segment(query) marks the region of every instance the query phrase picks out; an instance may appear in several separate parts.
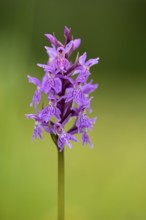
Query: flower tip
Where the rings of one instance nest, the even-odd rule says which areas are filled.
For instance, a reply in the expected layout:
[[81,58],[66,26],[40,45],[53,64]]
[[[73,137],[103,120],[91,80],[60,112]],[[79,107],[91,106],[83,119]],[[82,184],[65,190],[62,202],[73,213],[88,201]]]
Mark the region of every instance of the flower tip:
[[25,114],[25,117],[28,118],[28,114]]
[[29,119],[31,118],[31,114],[25,114],[25,116],[28,120]]
[[43,65],[38,63],[37,66],[39,67],[43,67],[41,66]]
[[94,119],[94,124],[98,118],[97,115]]
[[71,28],[69,28],[66,26],[65,25],[64,30],[65,44],[67,44],[72,40],[71,33],[70,35],[71,31]]
[[76,38],[73,42],[73,44],[74,50],[78,48],[79,47],[81,43],[81,39],[79,37],[77,40]]
[[69,149],[72,149],[72,146],[69,142],[67,145]]
[[54,36],[50,34],[45,34],[46,38],[47,37],[51,44],[58,47],[59,46],[63,46],[61,42],[57,40],[58,39]]
[[96,90],[99,86],[98,82],[96,85],[95,83],[96,88]]
[[66,26],[64,28],[64,33],[65,35],[70,33],[71,32],[71,28],[70,28]]
[[100,59],[99,57],[98,57],[96,58],[97,62],[98,64]]
[[54,38],[53,35],[49,34],[44,34],[46,38],[47,37],[51,42]]
[[82,145],[88,144],[91,148],[93,148],[93,144],[91,142],[87,133],[85,131],[82,136]]
[[90,147],[92,150],[94,147],[94,146],[91,142]]
[[49,34],[45,34],[45,36],[50,42],[50,43],[55,45],[57,40],[56,39],[53,35]]
[[32,141],[33,141],[37,138],[36,137],[34,134],[32,137]]
[[31,83],[31,78],[33,78],[29,75],[27,75],[28,82]]
[[33,107],[33,103],[31,101],[30,106],[31,107]]

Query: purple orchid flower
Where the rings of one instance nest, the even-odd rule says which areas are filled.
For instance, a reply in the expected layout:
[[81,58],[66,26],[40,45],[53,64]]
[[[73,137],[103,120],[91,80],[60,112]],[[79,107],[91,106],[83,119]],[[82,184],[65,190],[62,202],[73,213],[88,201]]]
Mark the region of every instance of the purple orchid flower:
[[72,45],[66,45],[66,46],[65,48],[61,47],[60,46],[57,50],[57,55],[55,60],[54,61],[54,68],[57,69],[62,72],[66,72],[67,70],[70,66],[70,62],[69,62],[67,58],[66,60],[66,55],[68,52],[70,48],[68,48]]
[[77,140],[74,136],[69,133],[65,132],[61,124],[60,123],[56,123],[53,128],[54,132],[58,137],[58,142],[57,140],[59,150],[62,151],[65,144],[70,148],[72,147],[71,143],[68,141],[71,140],[77,142]]
[[69,43],[65,46],[66,47],[61,46],[57,48],[53,45],[53,47],[52,48],[48,47],[45,47],[48,54],[50,58],[49,57],[49,61],[48,64],[52,66],[53,66],[53,68],[58,70],[59,71],[66,72],[69,67],[70,67],[70,63],[66,57],[70,50],[71,50],[71,46],[72,46],[71,42]]
[[91,59],[90,59],[87,61],[86,62],[87,55],[86,51],[82,56],[79,57],[79,64],[76,69],[74,73],[74,74],[79,73],[78,77],[76,78],[79,80],[83,82],[86,82],[90,74],[90,69],[93,65],[98,64],[99,60],[99,58]]
[[33,119],[35,122],[33,137],[33,139],[36,139],[38,136],[41,140],[42,138],[42,130],[45,130],[47,132],[49,131],[47,125],[42,119],[40,116],[33,114],[26,114],[25,116],[29,119]]
[[81,83],[78,79],[72,83],[72,87],[71,88],[67,88],[67,92],[65,96],[64,95],[65,99],[65,102],[69,102],[72,101],[78,104],[79,106],[86,103],[87,101],[88,103],[88,98],[87,98],[89,94],[95,90],[98,86],[97,84],[93,85],[92,82],[92,80],[90,83],[83,85],[82,81]]
[[43,89],[44,93],[49,94],[51,92],[55,91],[57,95],[60,91],[61,93],[62,87],[62,83],[60,79],[56,73],[53,69],[53,68],[48,65],[40,64],[38,64],[38,66],[43,68],[45,72],[45,74],[42,81],[42,91]]
[[53,116],[57,119],[58,123],[61,119],[60,114],[61,116],[61,112],[60,110],[57,106],[57,101],[54,97],[49,100],[49,105],[42,110],[39,115],[40,115],[40,116],[46,123],[50,121],[51,117]]
[[85,129],[93,130],[92,129],[92,127],[96,120],[96,118],[89,119],[86,114],[86,110],[84,107],[83,110],[82,108],[78,114],[78,116],[76,121],[76,125],[78,129],[78,133],[80,133]]
[[89,145],[92,149],[93,146],[86,131],[84,131],[82,135],[82,145],[86,144],[90,144]]
[[[71,145],[70,141],[76,142],[77,140],[74,135],[80,133],[82,136],[82,145],[87,144],[92,147],[92,145],[88,135],[88,130],[92,130],[93,125],[97,118],[89,118],[86,113],[88,110],[89,114],[92,111],[91,106],[91,101],[93,97],[90,97],[90,94],[96,90],[99,84],[93,84],[92,80],[89,82],[87,81],[90,74],[90,69],[93,65],[98,64],[99,58],[91,59],[87,60],[87,54],[83,53],[80,57],[78,53],[74,62],[69,61],[70,55],[80,46],[81,40],[77,38],[78,39],[74,39],[71,35],[71,29],[65,26],[64,30],[64,34],[65,40],[64,44],[59,41],[54,35],[49,34],[45,34],[45,35],[51,44],[51,47],[45,47],[46,51],[48,55],[48,62],[45,64],[38,64],[39,67],[43,68],[44,73],[42,77],[41,81],[34,77],[28,76],[28,81],[36,86],[36,90],[32,99],[31,107],[33,104],[37,114],[27,114],[26,117],[34,120],[35,122],[33,137],[33,139],[38,137],[41,139],[43,130],[50,134],[59,151],[62,151],[66,144],[70,149],[72,145]],[[67,131],[65,129],[65,125],[72,119],[76,120],[75,121],[72,127]],[[43,95],[48,97],[47,101],[41,110],[40,107],[39,102],[40,104]]]
[[54,67],[54,68],[59,70],[60,71],[65,72],[69,69],[70,65],[70,63],[68,59],[67,59],[71,54],[72,52],[78,48],[81,42],[80,39],[71,40],[64,46],[58,41],[57,41],[55,37],[51,35],[46,35],[49,39],[52,44],[52,48],[48,47],[45,47],[46,50],[49,56],[49,61],[48,63]]
[[67,27],[65,27],[64,30],[65,44],[66,46],[70,41],[72,45],[70,50],[69,53],[70,54],[79,47],[81,43],[81,39],[78,39],[72,40],[71,34],[70,33],[71,31],[72,30]]
[[28,75],[28,77],[27,75],[29,83],[32,83],[37,86],[37,88],[32,99],[32,103],[31,101],[30,105],[31,107],[34,103],[34,106],[36,106],[40,103],[41,97],[41,83],[37,78],[33,77],[32,77]]

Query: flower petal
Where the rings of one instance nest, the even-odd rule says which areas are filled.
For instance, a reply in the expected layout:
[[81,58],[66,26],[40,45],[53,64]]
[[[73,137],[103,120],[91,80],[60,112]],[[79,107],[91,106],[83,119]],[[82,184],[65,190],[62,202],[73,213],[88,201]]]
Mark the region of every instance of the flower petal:
[[91,142],[87,133],[88,132],[83,132],[82,137],[82,145],[87,144],[89,144],[92,149],[93,146]]
[[81,56],[79,58],[79,63],[82,65],[86,64],[85,63],[85,61],[87,57],[87,53],[86,52]]
[[92,80],[90,83],[86,84],[82,87],[82,91],[84,94],[88,94],[93,92],[94,90],[98,88],[98,84],[92,84]]
[[41,86],[41,84],[40,80],[37,79],[37,78],[29,76],[28,74],[27,76],[29,83],[32,83],[36,85],[37,86]]
[[56,39],[56,37],[50,34],[45,34],[46,38],[47,37],[51,44],[55,45],[56,47],[61,46],[63,46],[61,42]]
[[81,39],[76,39],[74,40],[73,41],[73,50],[75,50],[79,47],[81,43]]
[[90,67],[94,65],[99,63],[99,57],[94,59],[90,59],[86,62],[86,66]]

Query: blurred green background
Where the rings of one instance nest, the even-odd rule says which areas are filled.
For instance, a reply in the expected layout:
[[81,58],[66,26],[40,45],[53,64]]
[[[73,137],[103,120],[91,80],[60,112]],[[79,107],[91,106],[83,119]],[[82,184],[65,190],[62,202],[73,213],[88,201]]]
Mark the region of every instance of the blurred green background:
[[92,78],[99,83],[99,88],[94,94],[94,99],[92,103],[93,111],[92,116],[98,115],[97,122],[90,136],[94,146],[93,151],[88,147],[82,147],[81,142],[74,144],[72,150],[66,149],[66,220],[142,220],[146,220],[146,98],[146,0],[101,0],[79,1],[27,0],[23,1],[19,0],[8,1],[0,0],[0,7],[0,115],[0,220],[55,220],[57,209],[57,151],[49,136],[45,134],[42,141],[38,140],[32,142],[33,122],[25,119],[24,114],[33,112],[29,106],[34,90],[34,86],[27,83],[27,74],[42,77],[42,72],[35,63],[46,63],[47,56],[43,47],[50,44],[45,38],[44,34],[54,32],[59,39],[63,41],[63,30],[65,25],[71,27],[73,35],[82,39],[82,44],[79,50],[80,54],[86,50],[89,58],[100,56],[100,64],[92,68]]

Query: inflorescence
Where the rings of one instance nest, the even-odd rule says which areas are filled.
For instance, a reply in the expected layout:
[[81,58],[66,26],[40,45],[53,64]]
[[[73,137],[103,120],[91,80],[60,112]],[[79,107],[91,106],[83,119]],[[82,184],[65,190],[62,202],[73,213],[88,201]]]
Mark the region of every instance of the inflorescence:
[[[65,43],[63,44],[59,41],[58,41],[54,35],[48,34],[45,35],[50,42],[52,47],[45,47],[46,50],[49,57],[47,64],[36,64],[44,70],[44,74],[41,81],[34,77],[28,76],[28,81],[36,86],[36,90],[32,99],[31,106],[34,106],[36,114],[26,114],[26,117],[34,120],[35,124],[33,136],[33,140],[37,137],[42,138],[42,130],[43,130],[50,134],[53,140],[58,147],[59,151],[63,150],[65,143],[70,149],[71,147],[70,140],[76,142],[77,140],[74,135],[75,134],[82,133],[82,144],[88,143],[92,147],[89,137],[87,133],[88,129],[92,131],[92,126],[95,122],[96,118],[89,119],[86,112],[92,112],[90,104],[92,97],[88,97],[98,86],[98,84],[92,84],[92,79],[89,83],[87,81],[90,74],[90,69],[93,65],[98,64],[99,58],[92,59],[86,60],[87,56],[86,52],[82,55],[77,54],[74,64],[69,61],[69,58],[73,51],[77,49],[81,43],[81,39],[73,39],[70,33],[71,31],[68,27],[64,27],[64,31]],[[47,105],[39,110],[38,106],[42,98],[43,92],[47,97]],[[66,132],[64,128],[67,123],[73,117],[75,120],[73,126]]]

